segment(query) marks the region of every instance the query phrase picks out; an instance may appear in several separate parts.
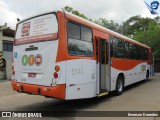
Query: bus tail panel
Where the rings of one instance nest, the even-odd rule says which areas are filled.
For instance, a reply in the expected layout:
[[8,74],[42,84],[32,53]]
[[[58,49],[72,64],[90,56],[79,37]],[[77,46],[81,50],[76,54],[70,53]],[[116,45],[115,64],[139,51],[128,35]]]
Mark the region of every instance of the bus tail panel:
[[[14,76],[13,76],[16,81],[19,82],[31,84],[41,85],[48,86],[52,86],[55,79],[54,80],[54,75],[56,63],[55,64],[57,53],[58,40],[56,40],[54,41],[47,42],[43,42],[28,44],[24,44],[16,46],[14,46],[14,66],[17,66],[14,68],[15,74]],[[59,79],[58,77],[57,79]],[[36,49],[38,50],[35,50]]]
[[66,85],[64,84],[59,84],[56,86],[51,87],[45,86],[34,85],[22,83],[16,82],[13,80],[11,81],[13,89],[17,91],[25,93],[29,93],[33,94],[42,95],[48,97],[53,97],[62,99],[66,99],[65,98]]

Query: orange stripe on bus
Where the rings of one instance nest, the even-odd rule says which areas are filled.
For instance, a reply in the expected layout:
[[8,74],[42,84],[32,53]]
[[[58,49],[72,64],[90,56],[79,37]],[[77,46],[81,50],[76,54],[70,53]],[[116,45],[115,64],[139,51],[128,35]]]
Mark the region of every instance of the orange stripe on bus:
[[144,61],[140,60],[142,61],[134,60],[130,60],[124,59],[126,60],[122,59],[117,59],[119,58],[115,59],[117,58],[112,58],[112,67],[116,69],[125,71],[130,70],[137,66],[139,64],[143,63],[147,63],[147,61]]

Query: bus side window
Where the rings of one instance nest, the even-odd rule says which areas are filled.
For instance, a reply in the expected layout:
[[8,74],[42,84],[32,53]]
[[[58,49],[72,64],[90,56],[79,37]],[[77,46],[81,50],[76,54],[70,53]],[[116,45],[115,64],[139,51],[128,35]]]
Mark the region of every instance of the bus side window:
[[129,55],[130,54],[129,49],[129,43],[127,42],[125,42],[125,52],[126,56],[125,54],[126,59],[129,59],[130,58]]
[[77,24],[70,22],[68,22],[68,50],[70,51],[68,51],[70,55],[83,56],[93,56],[93,48],[92,33],[91,29],[87,27]]
[[133,46],[135,47],[134,54],[136,60],[140,60],[140,53],[138,52],[139,50],[139,46],[137,45]]
[[118,57],[118,49],[117,51],[118,45],[118,41],[114,36],[112,41],[114,42],[112,42],[113,50],[113,57],[116,58]]
[[112,42],[113,40],[112,44],[113,48],[113,56],[116,58],[125,58],[125,44],[124,40],[114,37],[113,38]]
[[149,57],[149,53],[148,49],[145,49],[145,60],[148,60],[149,59],[148,55]]
[[125,49],[124,40],[120,39],[118,39],[118,52],[117,50],[118,54],[118,58],[125,58]]
[[133,43],[129,43],[129,57],[130,59],[134,59],[135,58],[134,55],[134,44]]

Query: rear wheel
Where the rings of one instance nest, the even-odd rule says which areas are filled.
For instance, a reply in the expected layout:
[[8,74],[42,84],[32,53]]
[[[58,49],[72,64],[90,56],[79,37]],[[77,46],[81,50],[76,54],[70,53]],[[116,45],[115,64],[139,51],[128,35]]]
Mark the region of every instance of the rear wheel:
[[116,86],[115,94],[117,95],[121,95],[123,92],[124,86],[123,77],[119,75],[117,79]]

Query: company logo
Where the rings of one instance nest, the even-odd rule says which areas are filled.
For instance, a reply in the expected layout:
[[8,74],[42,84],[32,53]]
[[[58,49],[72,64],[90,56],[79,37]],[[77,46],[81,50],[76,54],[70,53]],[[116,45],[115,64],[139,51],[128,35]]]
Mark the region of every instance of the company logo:
[[23,23],[21,33],[22,31],[21,36],[22,37],[24,37],[29,36],[30,30],[30,22],[26,22],[28,23]]
[[10,117],[17,118],[24,118],[28,117],[29,118],[37,118],[42,117],[42,114],[38,112],[37,113],[31,112],[33,113],[29,112],[0,112],[2,113],[1,117],[6,118],[12,118]]
[[2,112],[2,117],[11,117],[11,112]]
[[155,1],[151,0],[145,0],[144,2],[149,10],[151,14],[155,15],[160,14],[160,10],[159,5],[160,1],[158,0],[153,0]]
[[153,1],[151,4],[152,9],[153,9],[157,10],[159,6],[159,2],[157,1]]

